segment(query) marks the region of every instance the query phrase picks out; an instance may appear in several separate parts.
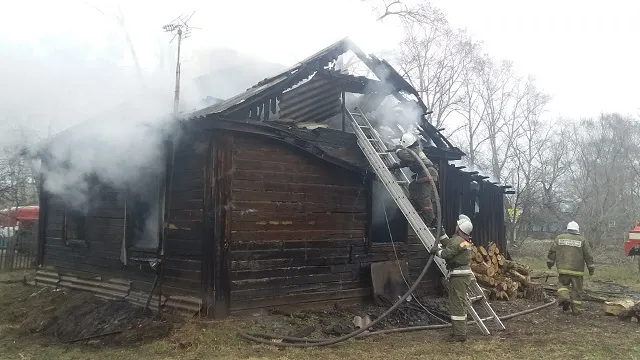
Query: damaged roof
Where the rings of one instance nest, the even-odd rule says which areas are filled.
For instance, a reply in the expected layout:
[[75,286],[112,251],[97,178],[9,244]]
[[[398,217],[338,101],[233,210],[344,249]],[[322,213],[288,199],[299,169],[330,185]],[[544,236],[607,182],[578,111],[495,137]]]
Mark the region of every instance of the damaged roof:
[[[377,77],[392,85],[395,91],[402,91],[414,96],[426,115],[428,113],[428,109],[421,99],[418,93],[387,61],[379,59],[375,56],[366,54],[352,42],[348,38],[344,38],[303,60],[279,74],[261,81],[244,92],[224,101],[189,114],[187,118],[192,119],[222,116],[227,118],[246,120],[249,113],[251,118],[263,113],[268,117],[271,112],[275,112],[275,99],[281,100],[283,92],[310,78],[315,74],[322,71],[326,66],[348,51],[352,51]],[[421,126],[424,136],[430,138],[438,148],[449,150],[458,157],[464,156],[463,152],[453,145],[432,124],[425,120]],[[316,109],[315,113],[305,112],[301,115],[308,120],[318,114],[335,115],[331,109]]]

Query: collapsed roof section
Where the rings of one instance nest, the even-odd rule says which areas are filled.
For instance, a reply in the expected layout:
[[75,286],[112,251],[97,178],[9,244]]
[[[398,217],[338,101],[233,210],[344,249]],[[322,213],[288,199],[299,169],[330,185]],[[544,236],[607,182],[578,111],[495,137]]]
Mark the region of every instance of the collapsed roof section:
[[[465,154],[447,140],[427,119],[429,111],[416,90],[386,61],[365,53],[346,37],[275,76],[265,79],[244,92],[226,100],[190,114],[189,119],[217,117],[232,120],[250,120],[280,124],[315,126],[339,128],[343,105],[351,111],[355,103],[364,111],[375,111],[386,99],[391,98],[402,106],[408,104],[418,109],[416,118],[417,128],[425,139],[430,140],[448,159],[459,159]],[[373,76],[356,76],[345,73],[344,69],[339,69],[338,58],[348,52],[353,53],[366,67]],[[345,127],[343,121],[342,130],[349,130]],[[334,126],[326,125],[334,122]]]

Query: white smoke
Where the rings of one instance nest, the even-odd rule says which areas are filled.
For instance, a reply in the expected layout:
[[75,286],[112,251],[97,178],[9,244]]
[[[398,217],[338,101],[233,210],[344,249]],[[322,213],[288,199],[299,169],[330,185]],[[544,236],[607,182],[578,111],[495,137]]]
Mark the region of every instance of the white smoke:
[[[163,154],[164,140],[178,131],[171,117],[173,104],[174,72],[169,66],[166,71],[142,69],[143,77],[139,78],[136,69],[91,57],[91,48],[68,41],[57,43],[58,49],[39,49],[37,56],[33,47],[8,42],[2,43],[3,51],[0,55],[0,117],[0,130],[4,136],[0,137],[0,148],[28,148],[33,156],[42,149],[48,160],[40,169],[46,178],[45,190],[64,198],[67,203],[78,209],[86,210],[90,183],[87,178],[94,177],[115,188],[133,190],[144,185],[146,179],[157,178],[164,167]],[[215,89],[232,88],[240,92],[273,73],[277,65],[269,64],[262,66],[260,61],[243,54],[218,49],[213,51],[195,51],[199,60],[185,65],[181,85],[180,111],[186,113],[207,106],[201,101],[208,96],[231,95]],[[248,76],[234,78],[233,74],[241,73],[247,63],[253,64]],[[193,81],[199,77],[200,83]]]
[[86,210],[90,186],[89,177],[96,176],[99,181],[120,190],[126,189],[135,191],[143,179],[160,176],[165,164],[163,159],[164,141],[168,136],[177,131],[176,123],[169,115],[170,106],[162,106],[156,97],[135,98],[131,103],[119,107],[113,111],[104,113],[60,134],[44,145],[43,153],[46,159],[41,168],[45,178],[45,190],[64,198],[69,205],[78,209]]

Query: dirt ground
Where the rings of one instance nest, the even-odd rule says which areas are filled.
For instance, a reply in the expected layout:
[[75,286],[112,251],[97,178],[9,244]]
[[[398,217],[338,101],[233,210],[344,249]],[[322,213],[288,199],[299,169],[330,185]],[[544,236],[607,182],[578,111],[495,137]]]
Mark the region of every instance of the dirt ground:
[[[140,360],[155,359],[402,359],[471,359],[482,358],[535,359],[539,360],[565,358],[578,359],[632,359],[640,354],[640,324],[623,322],[602,312],[602,303],[586,302],[584,315],[573,316],[563,312],[555,306],[504,322],[507,330],[484,337],[474,325],[469,326],[471,339],[463,345],[445,342],[449,333],[447,329],[396,334],[378,335],[352,341],[328,348],[300,349],[283,349],[247,342],[237,336],[238,331],[252,331],[294,336],[307,336],[317,338],[333,337],[353,330],[352,317],[369,315],[373,320],[385,310],[385,306],[367,305],[300,312],[263,311],[248,317],[214,321],[181,317],[175,314],[167,314],[161,319],[142,313],[140,309],[123,302],[104,301],[86,293],[45,290],[20,284],[0,284],[0,359],[112,359],[135,358]],[[398,312],[378,325],[376,329],[440,323],[436,317],[447,318],[447,311],[442,298],[421,298],[421,306],[415,302],[403,305]],[[588,280],[588,287],[591,291],[635,298],[638,294],[634,281],[617,283],[605,277]],[[494,308],[502,315],[541,305],[523,300],[509,302],[493,302]],[[623,264],[618,269],[609,269],[610,273],[626,274],[624,279],[633,279],[626,271],[637,271],[633,265]],[[91,339],[84,338],[114,331],[118,333]],[[542,279],[553,285],[555,278]],[[543,274],[546,269],[535,269]]]

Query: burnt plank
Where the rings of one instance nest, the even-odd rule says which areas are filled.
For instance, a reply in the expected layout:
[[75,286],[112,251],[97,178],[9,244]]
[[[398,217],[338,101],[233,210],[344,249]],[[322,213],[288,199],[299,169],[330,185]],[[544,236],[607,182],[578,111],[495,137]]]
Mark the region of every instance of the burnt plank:
[[336,176],[336,174],[300,174],[271,171],[260,171],[254,170],[234,169],[234,177],[241,180],[245,180],[268,179],[272,182],[289,183],[303,183],[318,184],[341,185],[353,185],[355,181],[353,177]]
[[367,221],[367,216],[365,212],[342,213],[304,213],[306,212],[285,214],[274,212],[251,212],[233,211],[232,215],[234,222],[250,222],[273,221],[296,221],[325,223],[328,222],[363,222]]
[[325,274],[333,274],[343,272],[351,272],[360,270],[360,264],[344,264],[342,265],[318,266],[286,267],[288,268],[274,268],[266,270],[250,271],[235,271],[231,272],[231,279],[234,280],[260,279],[261,278],[278,277],[291,276],[289,277]]
[[357,230],[303,230],[281,231],[232,231],[232,237],[234,241],[260,241],[277,240],[281,241],[300,240],[319,240],[338,239],[361,238],[365,237],[364,229],[359,229]]
[[271,213],[276,212],[288,214],[303,213],[329,213],[333,212],[344,213],[360,213],[365,211],[365,201],[350,205],[332,204],[310,203],[296,203],[280,202],[258,201],[233,201],[233,210],[246,213],[261,212]]
[[248,251],[233,251],[232,254],[234,260],[260,260],[284,258],[304,258],[330,256],[340,256],[358,250],[363,251],[363,246],[356,248],[354,245],[349,246],[321,249],[323,248],[305,249],[284,249],[262,250],[258,251],[254,250]]
[[367,296],[371,296],[372,292],[371,288],[365,288],[361,289],[355,289],[340,291],[314,292],[299,294],[285,295],[273,297],[261,298],[257,298],[235,301],[233,303],[233,310],[238,310],[269,307],[280,306],[294,304],[300,304],[327,301],[330,300],[337,300],[353,298],[362,298]]
[[363,247],[364,243],[364,239],[333,239],[329,240],[316,240],[294,241],[277,241],[267,242],[263,241],[257,242],[232,242],[232,252],[243,251],[273,250],[294,249],[314,249],[323,250],[335,248],[347,248],[354,245]]
[[360,272],[354,272],[348,272],[329,274],[318,274],[302,276],[292,276],[276,277],[241,280],[236,280],[232,281],[232,290],[234,291],[271,288],[284,286],[312,284],[334,282],[344,282],[361,280],[362,278]]
[[271,231],[294,230],[301,230],[305,229],[310,230],[366,230],[366,223],[363,221],[348,221],[343,220],[318,222],[314,221],[300,221],[278,220],[272,220],[266,221],[235,221],[233,224],[233,230],[238,231]]
[[213,312],[215,317],[226,317],[229,313],[231,300],[230,295],[231,281],[230,270],[231,264],[230,245],[232,236],[231,231],[231,184],[236,175],[233,158],[234,137],[224,133],[216,133],[213,140],[215,147],[214,151],[215,159],[213,165],[213,201],[214,223],[213,240],[214,276],[215,299]]
[[358,206],[363,206],[366,200],[364,192],[359,196],[355,196],[331,194],[318,194],[311,192],[287,192],[265,191],[234,190],[233,197],[235,201],[260,202],[264,201],[275,202],[300,202],[324,204],[334,204]]
[[314,266],[325,266],[345,264],[349,264],[349,257],[347,253],[343,256],[324,257],[312,258],[288,258],[280,259],[237,261],[232,261],[231,268],[232,271],[236,271],[259,270],[275,268],[297,267]]
[[246,190],[269,191],[286,192],[309,193],[324,194],[347,195],[356,196],[363,190],[361,185],[342,185],[320,184],[298,183],[283,183],[270,181],[270,179],[266,178],[264,179],[254,179],[250,180],[234,179],[233,186],[234,190]]
[[277,287],[269,287],[257,289],[253,289],[232,291],[231,296],[233,302],[246,300],[256,298],[263,298],[280,296],[285,295],[302,294],[312,292],[338,292],[348,290],[365,288],[367,285],[357,280],[355,281],[323,282],[319,282],[311,284],[292,285],[288,285]]

